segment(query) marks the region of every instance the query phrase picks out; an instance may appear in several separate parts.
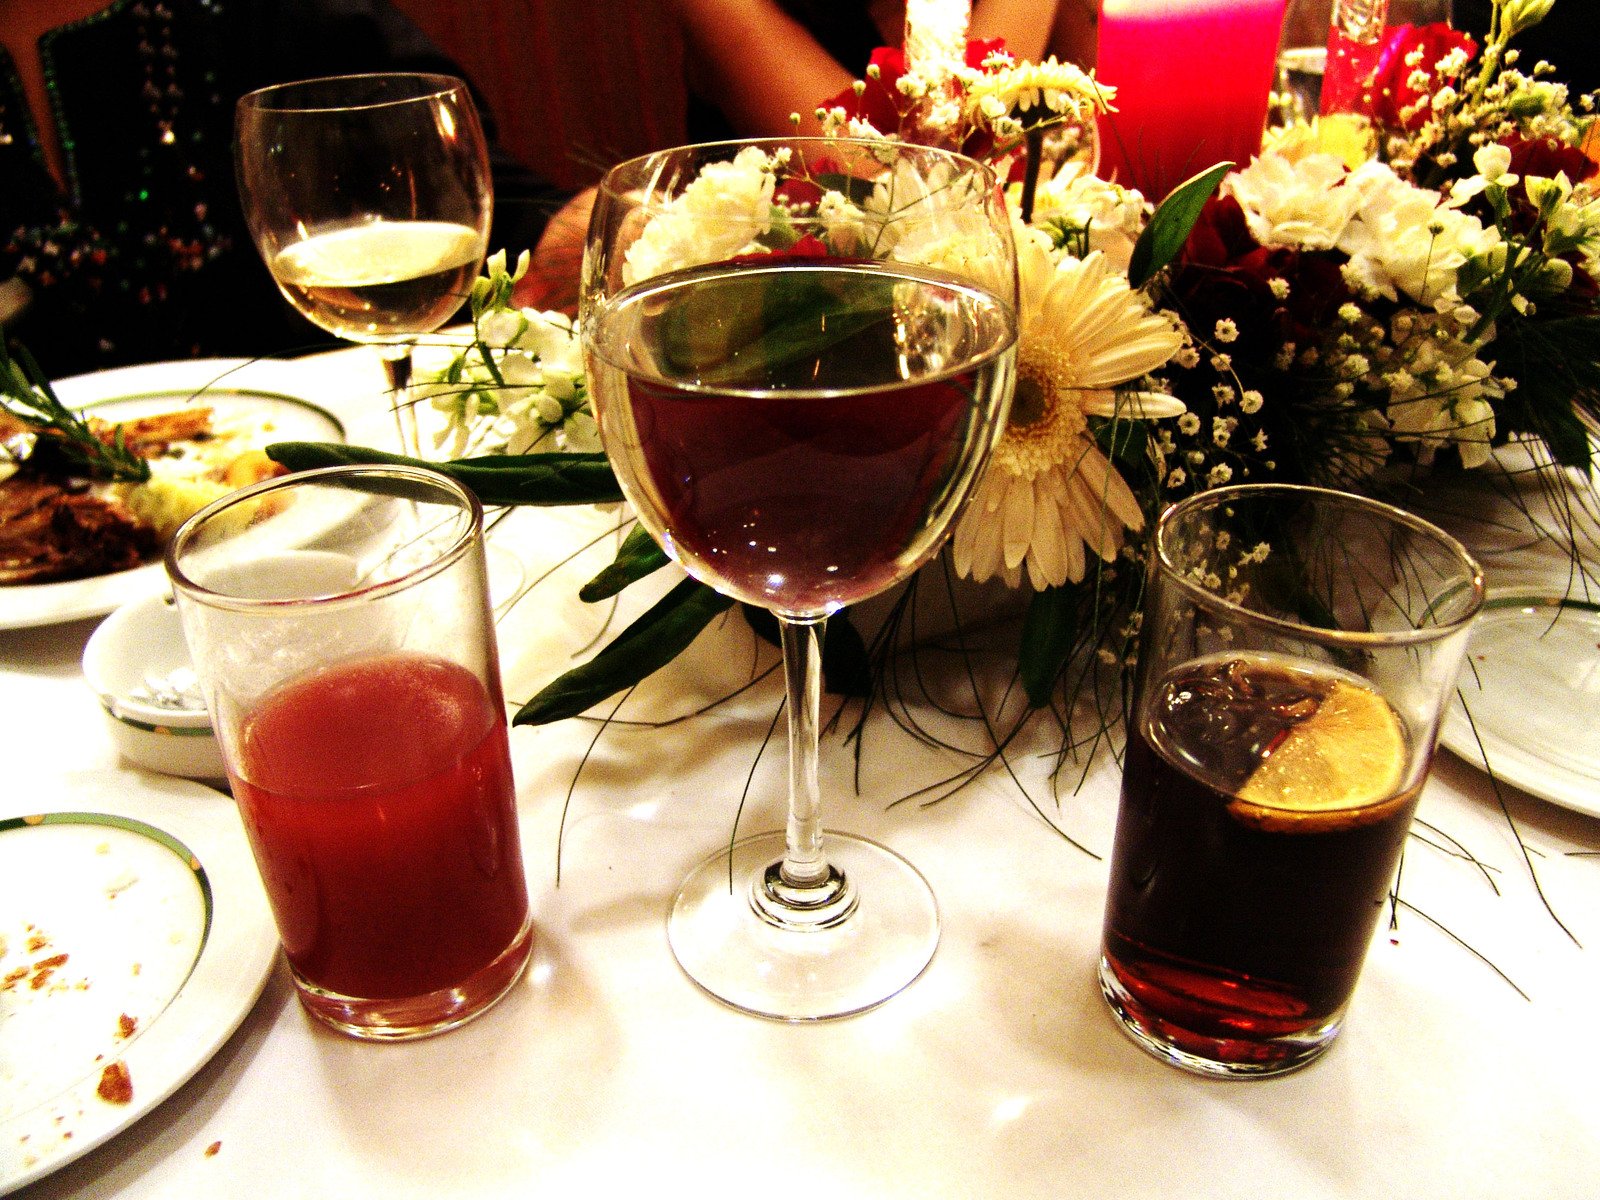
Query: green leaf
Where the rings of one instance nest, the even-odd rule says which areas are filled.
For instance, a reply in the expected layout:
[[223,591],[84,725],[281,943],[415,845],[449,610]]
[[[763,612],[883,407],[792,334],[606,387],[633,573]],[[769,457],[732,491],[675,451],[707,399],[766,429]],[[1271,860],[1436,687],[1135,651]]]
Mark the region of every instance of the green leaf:
[[[43,371],[24,345],[16,344],[14,356],[8,347],[4,330],[0,327],[0,415],[8,416],[34,431],[38,439],[27,456],[37,467],[53,459],[72,473],[95,479],[140,483],[150,479],[150,463],[127,449],[122,428],[117,425],[111,442],[102,441],[93,431],[82,413],[68,409],[56,395]],[[0,461],[10,461],[10,454],[0,449]]]
[[1079,639],[1079,596],[1074,588],[1056,587],[1034,593],[1025,616],[1019,647],[1019,670],[1024,689],[1033,708],[1044,707],[1050,703],[1057,679],[1076,649]]
[[667,565],[671,561],[644,527],[636,524],[625,538],[614,561],[581,588],[578,595],[583,601],[591,603],[615,596],[632,583]]
[[409,465],[435,470],[450,476],[474,492],[485,506],[533,505],[542,506],[613,502],[623,498],[605,454],[548,453],[512,456],[488,456],[443,462],[431,462],[364,447],[314,442],[278,442],[267,447],[267,456],[293,470],[352,464],[380,464]]
[[1178,185],[1159,206],[1138,239],[1132,253],[1128,274],[1129,285],[1138,289],[1176,257],[1186,241],[1205,204],[1235,164],[1223,161]]
[[732,600],[695,581],[685,579],[588,662],[562,675],[522,706],[513,721],[517,725],[546,724],[579,715],[601,701],[640,682],[683,652],[712,619],[732,605]]
[[738,286],[730,290],[715,287],[690,291],[656,318],[660,353],[675,374],[692,376],[700,386],[768,378],[786,366],[818,362],[826,352],[878,326],[893,331],[896,318],[894,281],[875,277],[822,279],[812,273],[774,271],[765,275],[737,277]]
[[1539,432],[1543,437],[1554,459],[1560,466],[1579,470],[1587,475],[1591,467],[1592,458],[1590,437],[1587,428],[1571,406],[1551,407],[1546,413]]

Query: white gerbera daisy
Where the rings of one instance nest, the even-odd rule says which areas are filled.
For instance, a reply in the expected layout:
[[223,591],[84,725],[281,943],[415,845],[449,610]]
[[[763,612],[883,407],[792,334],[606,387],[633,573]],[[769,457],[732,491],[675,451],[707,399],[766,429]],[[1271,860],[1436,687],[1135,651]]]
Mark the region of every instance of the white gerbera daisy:
[[997,576],[1018,587],[1025,570],[1031,587],[1039,589],[1082,580],[1086,566],[1085,548],[1107,561],[1114,559],[1126,530],[1143,527],[1144,514],[1127,483],[1096,445],[1088,429],[1087,415],[1172,416],[1184,411],[1180,402],[1161,393],[1117,393],[1111,389],[1159,368],[1183,345],[1182,335],[1169,318],[1152,312],[1099,252],[1053,261],[1042,234],[1018,227],[1021,318],[1017,388],[1007,428],[955,532],[952,547],[956,571],[980,581]]

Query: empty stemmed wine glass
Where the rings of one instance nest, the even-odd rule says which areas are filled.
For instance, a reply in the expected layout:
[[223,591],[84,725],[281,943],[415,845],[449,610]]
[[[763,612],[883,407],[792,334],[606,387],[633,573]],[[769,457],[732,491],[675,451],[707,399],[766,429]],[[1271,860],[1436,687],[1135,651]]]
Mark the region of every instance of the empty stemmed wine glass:
[[269,87],[241,97],[236,110],[236,174],[244,212],[255,243],[281,292],[311,322],[344,339],[378,345],[383,354],[403,446],[412,455],[420,449],[409,393],[412,341],[439,328],[460,308],[485,260],[493,200],[487,145],[471,95],[462,80],[438,74],[384,73],[312,79]]
[[892,996],[921,974],[938,944],[938,909],[926,881],[909,863],[876,842],[823,831],[817,773],[821,638],[827,616],[905,579],[937,551],[1004,425],[1014,380],[1017,279],[1009,222],[993,173],[958,154],[898,143],[799,138],[674,149],[624,163],[603,179],[589,229],[580,317],[602,440],[641,522],[689,574],[738,600],[773,611],[781,628],[788,692],[791,797],[786,831],[741,840],[708,858],[683,886],[668,920],[671,948],[688,975],[712,995],[742,1010],[794,1021],[860,1012]]

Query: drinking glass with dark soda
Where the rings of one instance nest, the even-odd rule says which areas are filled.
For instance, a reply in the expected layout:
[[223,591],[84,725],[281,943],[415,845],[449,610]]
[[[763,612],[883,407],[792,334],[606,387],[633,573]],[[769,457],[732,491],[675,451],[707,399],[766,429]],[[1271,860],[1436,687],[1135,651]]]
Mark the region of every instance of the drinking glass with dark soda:
[[1166,511],[1155,532],[1099,969],[1102,991],[1122,1028],[1153,1055],[1197,1073],[1226,1077],[1272,1075],[1301,1066],[1325,1051],[1338,1033],[1391,885],[1483,591],[1482,571],[1459,543],[1431,525],[1387,504],[1334,491],[1288,485],[1251,485],[1203,492]]

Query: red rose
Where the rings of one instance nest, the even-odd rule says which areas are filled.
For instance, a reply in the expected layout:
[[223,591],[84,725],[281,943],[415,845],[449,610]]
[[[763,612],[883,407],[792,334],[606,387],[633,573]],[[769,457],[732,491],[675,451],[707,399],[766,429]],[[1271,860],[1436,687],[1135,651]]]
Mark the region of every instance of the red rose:
[[867,77],[860,93],[852,86],[821,105],[827,109],[842,108],[851,119],[865,120],[881,133],[899,133],[902,119],[911,109],[911,102],[898,88],[897,83],[905,75],[907,68],[903,50],[890,47],[880,47],[871,54],[870,64],[878,69],[877,78]]
[[1217,267],[1224,267],[1260,247],[1249,231],[1242,208],[1232,196],[1213,196],[1207,200],[1181,253],[1181,261]]
[[[795,208],[813,205],[821,199],[823,192],[821,187],[808,178],[788,177],[774,188],[774,201],[780,204]],[[831,168],[832,164],[824,165],[818,164],[816,168],[820,174]]]
[[[1401,115],[1433,92],[1439,83],[1435,65],[1453,50],[1463,49],[1469,58],[1476,53],[1477,45],[1469,35],[1452,29],[1444,22],[1421,26],[1401,25],[1387,29],[1369,92],[1370,116],[1381,125],[1417,129],[1428,120],[1430,111],[1425,102],[1407,117]],[[1411,76],[1419,70],[1425,73],[1429,81],[1426,91],[1412,87]],[[1420,57],[1412,58],[1419,50]]]
[[830,258],[831,254],[826,244],[813,234],[807,233],[790,246],[738,255],[726,261],[733,265],[758,265],[770,262],[775,259],[789,259],[807,261]]
[[[1285,340],[1300,345],[1318,341],[1350,294],[1333,254],[1259,245],[1250,233],[1240,204],[1229,195],[1209,199],[1181,254],[1170,285],[1185,319],[1208,338],[1218,319],[1232,319],[1239,332],[1239,341],[1229,349],[1243,362],[1270,362]],[[1277,278],[1288,284],[1287,296],[1279,299],[1272,287]]]
[[1510,171],[1524,178],[1531,176],[1552,178],[1564,171],[1569,181],[1576,184],[1600,172],[1600,165],[1590,159],[1580,150],[1551,137],[1526,138],[1513,134],[1502,142],[1512,153]]
[[994,54],[1007,52],[1003,37],[993,39],[969,39],[966,44],[965,53],[965,65],[973,70],[984,69],[985,60]]

